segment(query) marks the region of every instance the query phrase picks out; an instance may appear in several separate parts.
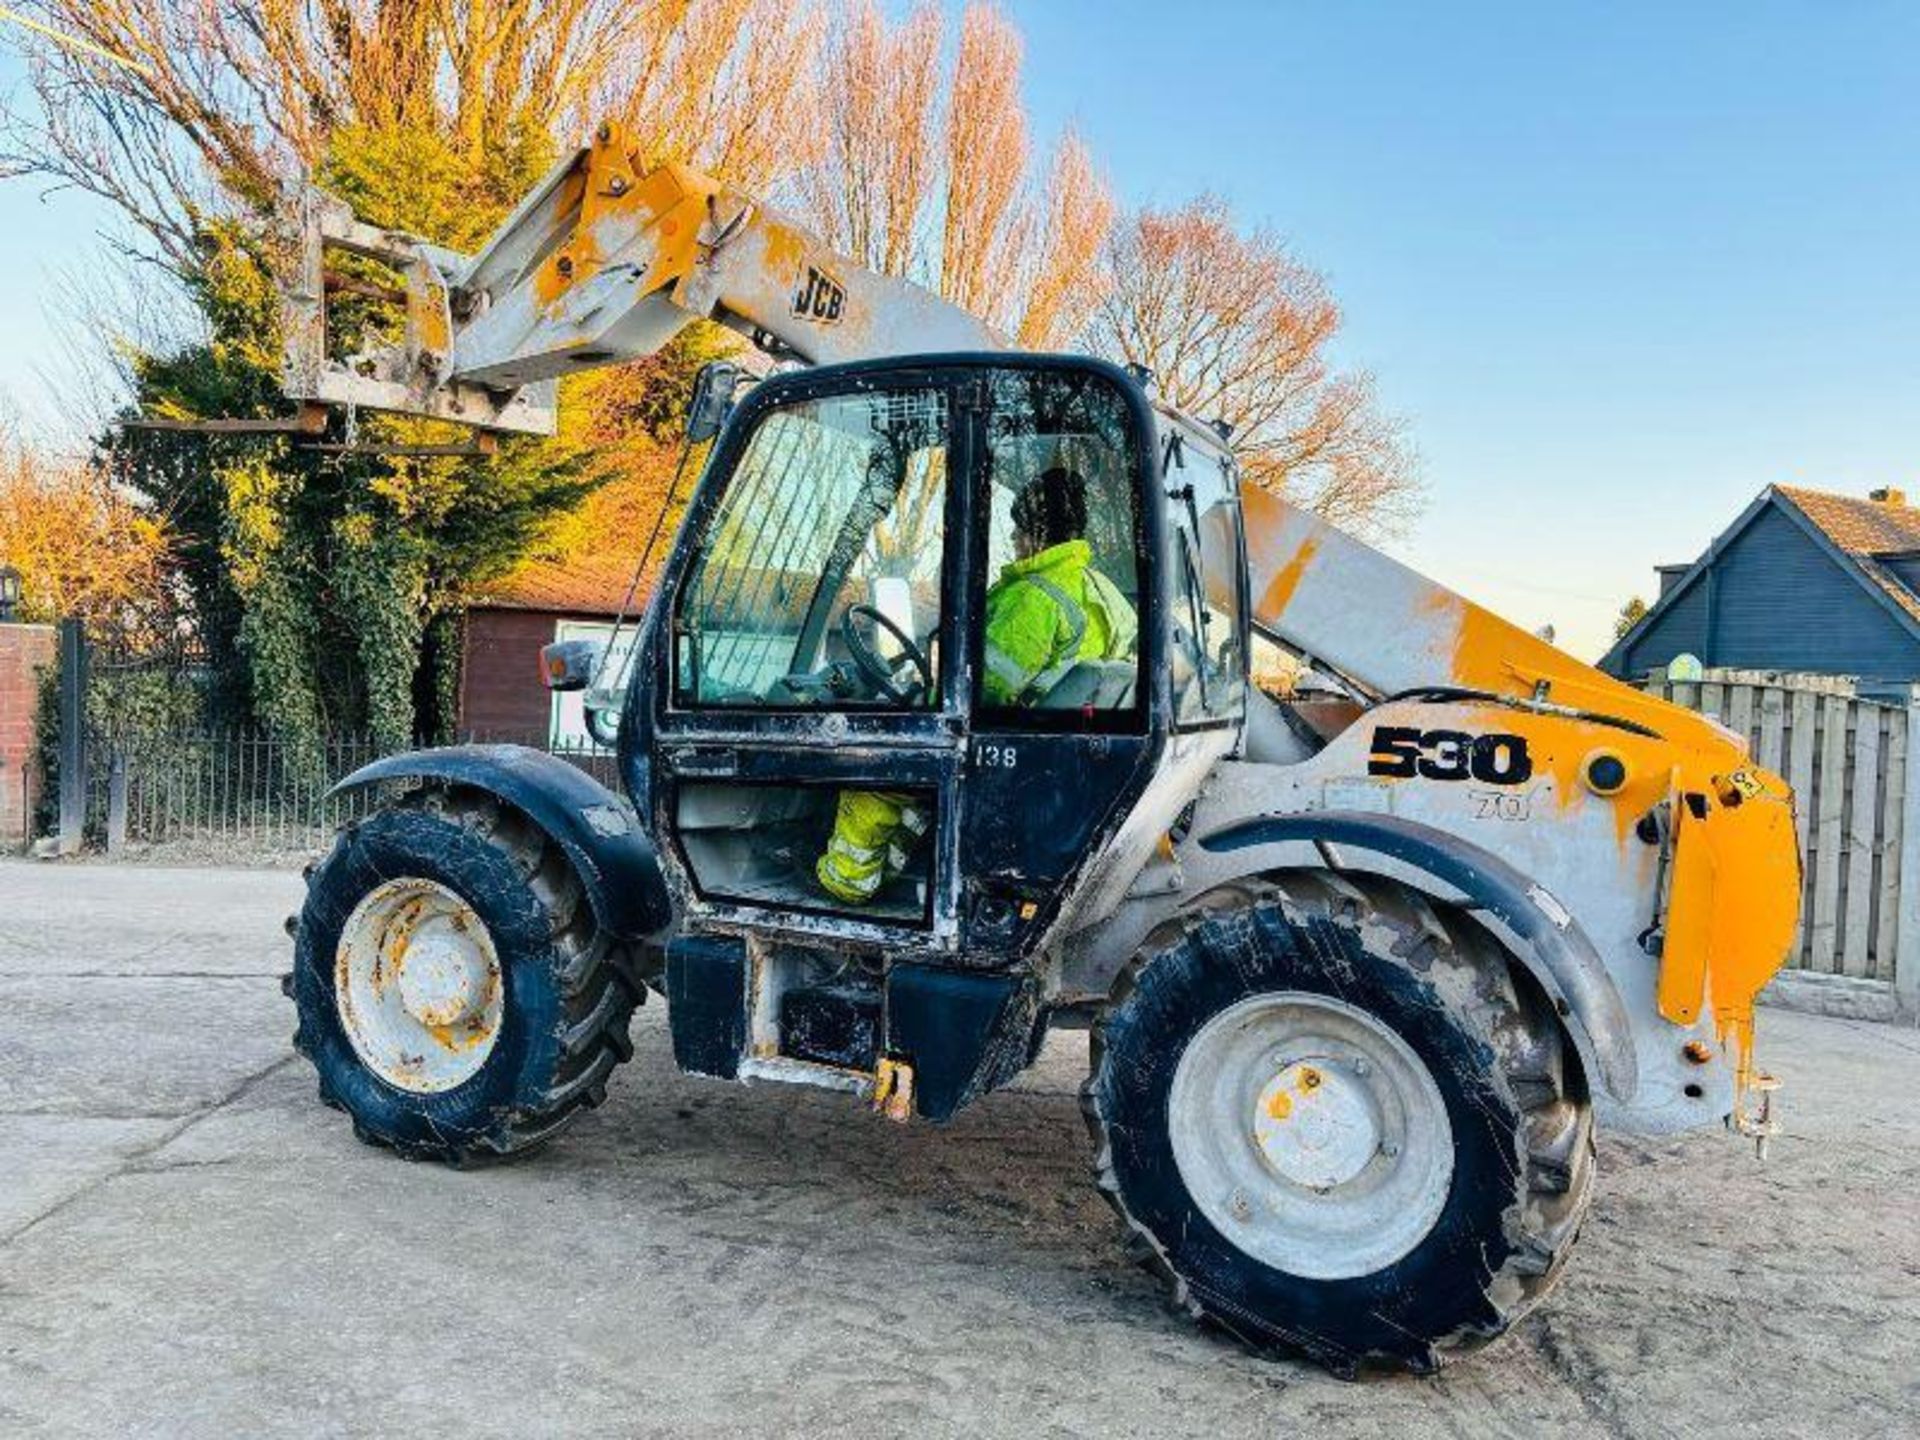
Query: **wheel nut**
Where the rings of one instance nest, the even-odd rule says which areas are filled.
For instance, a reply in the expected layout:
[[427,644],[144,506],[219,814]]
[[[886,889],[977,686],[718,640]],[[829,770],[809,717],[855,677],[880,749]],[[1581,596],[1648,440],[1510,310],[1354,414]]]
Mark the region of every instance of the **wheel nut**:
[[1250,1204],[1243,1193],[1236,1190],[1229,1199],[1229,1210],[1237,1220],[1244,1221],[1250,1219],[1252,1212]]
[[1380,1146],[1380,1154],[1389,1159],[1397,1157],[1400,1152],[1400,1147],[1397,1142],[1385,1141]]
[[1352,1062],[1351,1069],[1356,1076],[1364,1078],[1370,1074],[1371,1068],[1368,1062],[1363,1058],[1357,1058]]

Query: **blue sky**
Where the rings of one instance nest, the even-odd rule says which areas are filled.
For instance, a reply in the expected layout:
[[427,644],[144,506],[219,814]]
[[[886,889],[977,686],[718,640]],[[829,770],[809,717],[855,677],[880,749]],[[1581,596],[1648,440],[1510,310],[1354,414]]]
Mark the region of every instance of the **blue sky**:
[[1694,556],[1766,483],[1790,481],[1856,492],[1892,482],[1920,492],[1920,7],[1912,4],[1365,5],[1117,3],[1113,0],[1014,0],[1028,39],[1029,88],[1042,125],[1078,124],[1128,201],[1177,201],[1194,189],[1214,189],[1328,273],[1348,316],[1341,357],[1375,372],[1384,402],[1408,418],[1430,492],[1428,511],[1400,552],[1430,573],[1530,626],[1551,621],[1576,653],[1596,654],[1624,597],[1652,587],[1651,565]]
[[[1858,493],[1884,483],[1920,487],[1920,5],[1883,3],[1626,5],[1172,4],[1101,0],[1009,0],[1028,38],[1028,93],[1041,132],[1076,123],[1127,201],[1177,202],[1196,190],[1215,190],[1328,274],[1348,316],[1340,357],[1375,372],[1384,403],[1407,418],[1430,494],[1427,511],[1399,554],[1529,627],[1551,621],[1576,654],[1596,655],[1623,598],[1651,589],[1654,563],[1693,556],[1766,483],[1791,481]],[[0,188],[0,394],[33,419],[58,420],[40,373],[50,365],[43,293],[53,273],[84,261],[98,214],[79,199],[14,182]],[[14,58],[0,49],[0,86],[18,76]]]

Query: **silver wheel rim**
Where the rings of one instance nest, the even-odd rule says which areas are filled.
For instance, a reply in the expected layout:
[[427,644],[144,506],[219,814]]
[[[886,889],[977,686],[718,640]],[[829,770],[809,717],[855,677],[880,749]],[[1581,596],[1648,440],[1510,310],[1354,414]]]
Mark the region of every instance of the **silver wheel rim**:
[[1446,1107],[1430,1071],[1404,1039],[1373,1015],[1329,996],[1289,991],[1249,997],[1217,1015],[1190,1040],[1176,1070],[1168,1102],[1174,1160],[1194,1204],[1228,1241],[1254,1259],[1291,1275],[1331,1281],[1374,1273],[1409,1253],[1430,1231],[1447,1201],[1455,1157]]
[[455,1088],[479,1071],[497,1041],[504,1009],[501,967],[487,927],[468,903],[448,888],[428,879],[410,877],[387,881],[365,895],[346,921],[336,951],[335,980],[337,1008],[346,1033],[359,1059],[384,1082],[409,1091],[432,1094]]

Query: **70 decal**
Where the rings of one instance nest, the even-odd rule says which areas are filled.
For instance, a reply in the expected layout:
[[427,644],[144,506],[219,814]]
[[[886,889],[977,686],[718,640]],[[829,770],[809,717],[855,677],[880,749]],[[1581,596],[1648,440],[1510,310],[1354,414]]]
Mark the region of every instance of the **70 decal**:
[[1533,766],[1524,736],[1496,733],[1475,735],[1448,729],[1421,730],[1413,727],[1379,726],[1374,732],[1367,773],[1375,776],[1452,781],[1472,780],[1491,785],[1522,785],[1532,776]]

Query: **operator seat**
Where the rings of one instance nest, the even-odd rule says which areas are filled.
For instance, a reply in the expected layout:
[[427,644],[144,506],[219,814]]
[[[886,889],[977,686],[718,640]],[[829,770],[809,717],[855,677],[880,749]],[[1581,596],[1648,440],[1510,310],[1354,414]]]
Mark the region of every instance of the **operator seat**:
[[1035,708],[1054,710],[1109,710],[1126,708],[1131,704],[1138,673],[1138,665],[1132,660],[1083,660],[1076,662],[1040,700]]

